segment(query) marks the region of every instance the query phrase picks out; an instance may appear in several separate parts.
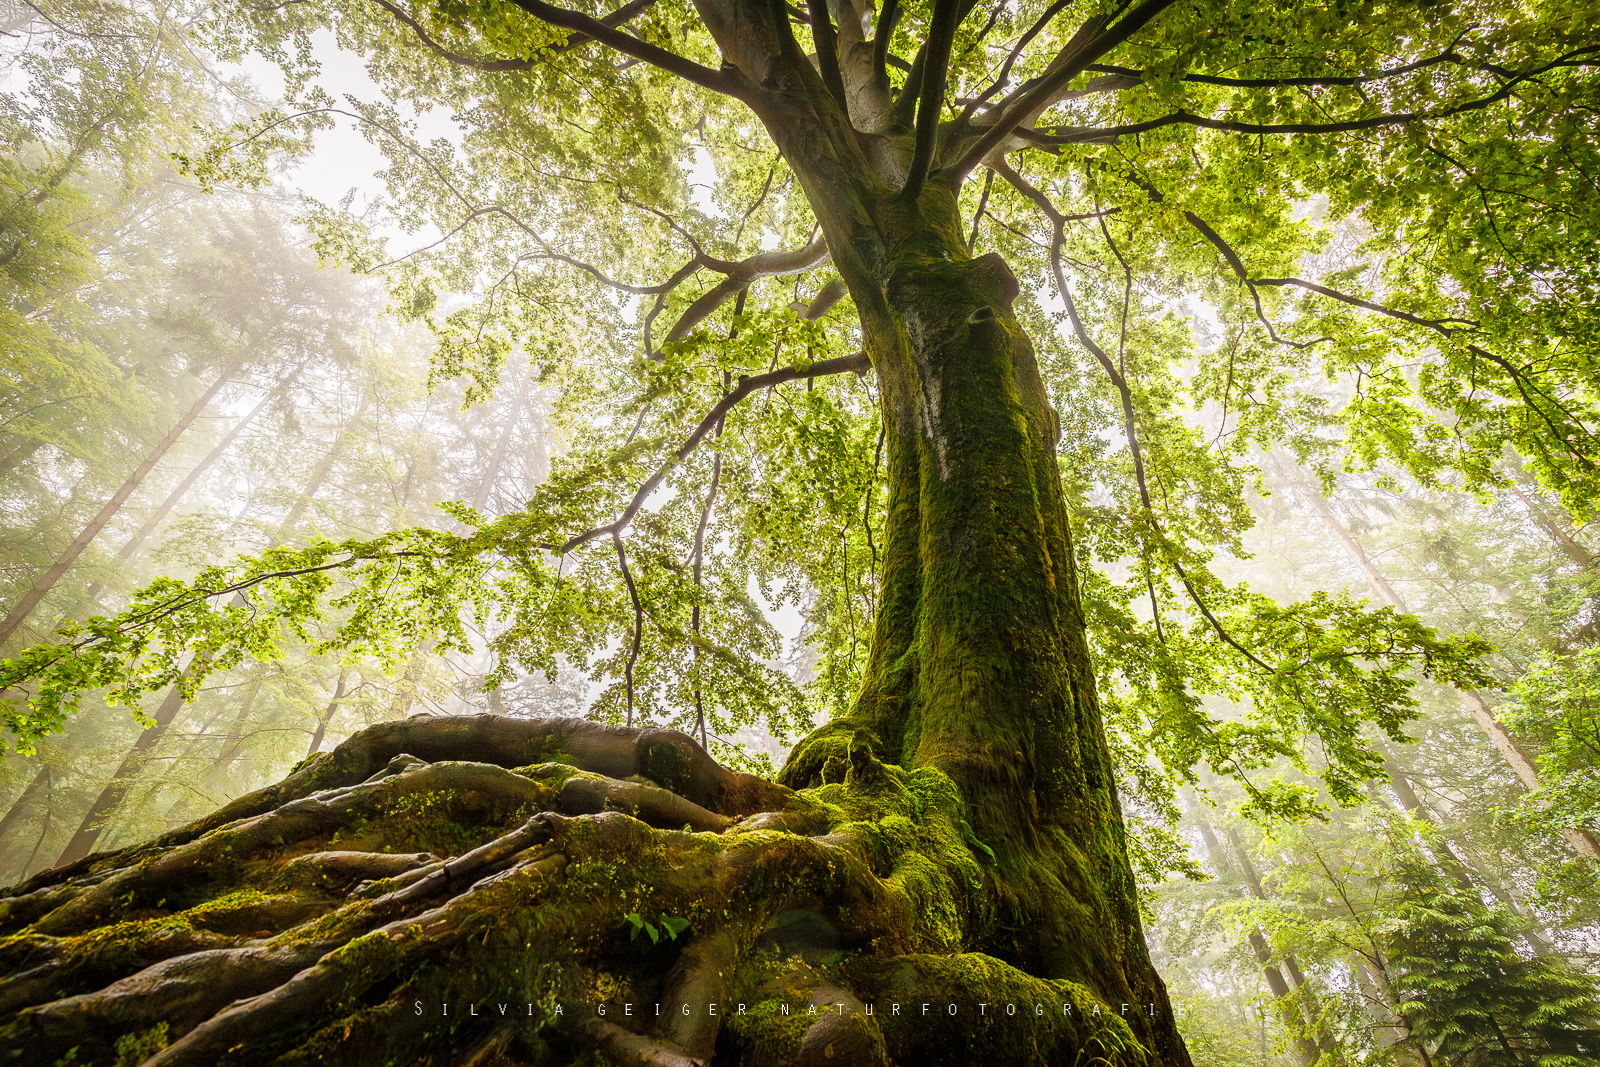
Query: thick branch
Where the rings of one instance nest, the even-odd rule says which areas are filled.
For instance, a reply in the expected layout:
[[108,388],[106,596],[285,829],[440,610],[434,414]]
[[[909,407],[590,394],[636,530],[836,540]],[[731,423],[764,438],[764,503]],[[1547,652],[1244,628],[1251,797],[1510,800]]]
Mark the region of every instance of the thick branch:
[[[1233,78],[1185,73],[1181,80],[1190,82],[1230,87],[1265,88],[1300,86],[1354,86],[1385,80],[1443,63],[1465,64],[1466,60],[1452,49],[1437,55],[1405,65],[1371,74],[1351,76],[1323,75],[1303,77],[1251,78]],[[1104,64],[1091,64],[1087,69],[1094,72],[1123,75],[1143,80],[1146,71]]]
[[1510,97],[1517,85],[1562,66],[1595,65],[1594,61],[1586,61],[1575,58],[1600,50],[1598,45],[1571,52],[1544,66],[1515,75],[1493,94],[1435,112],[1409,112],[1327,123],[1253,123],[1210,118],[1181,111],[1145,122],[1113,127],[1059,131],[1041,131],[1040,143],[1051,145],[1090,143],[1113,143],[1123,137],[1150,131],[1174,124],[1186,124],[1213,130],[1261,135],[1274,134],[1315,134],[1359,131],[1412,122],[1438,120],[1483,109]]
[[[1029,28],[1019,39],[1008,54],[997,77],[985,90],[969,103],[963,114],[963,118],[970,118],[973,113],[1009,82],[1010,73],[1015,63],[1027,47],[1054,17],[1071,4],[1073,0],[1056,0]],[[1092,65],[1087,69],[1100,69]]]
[[890,56],[888,51],[894,30],[903,13],[898,0],[885,0],[873,41],[873,65],[874,75],[886,89],[888,85],[887,66]]
[[847,97],[841,70],[837,37],[825,0],[806,0],[813,40],[815,45],[818,65],[822,79],[842,115],[848,116],[849,112]]
[[516,5],[536,17],[553,25],[581,32],[618,51],[648,63],[709,90],[737,97],[741,95],[741,81],[731,74],[709,68],[622,31],[608,26],[593,17],[545,3],[541,0],[512,0]]
[[[422,24],[405,11],[386,0],[373,1],[412,30],[419,40],[432,51],[450,62],[486,73],[492,73],[527,70],[541,64],[550,56],[567,51],[593,39],[590,35],[580,32],[571,33],[563,43],[539,48],[540,57],[527,59],[486,59],[462,55],[449,49],[434,39]],[[652,5],[656,0],[631,0],[627,4],[599,20],[602,25],[613,28],[626,23]]]
[[727,275],[725,279],[691,304],[667,334],[664,343],[671,343],[683,339],[701,322],[723,304],[759,278],[791,274],[811,269],[827,261],[829,253],[825,238],[820,237],[801,249],[786,251],[762,252],[735,263],[707,260],[707,265]]
[[913,200],[919,195],[931,168],[937,144],[939,119],[943,103],[954,36],[964,10],[963,0],[936,0],[925,50],[925,59],[916,117],[914,149],[903,191],[907,198]]
[[1010,95],[996,107],[993,122],[965,152],[956,167],[957,175],[965,175],[981,162],[1019,126],[1037,116],[1072,79],[1087,69],[1088,65],[1126,40],[1175,0],[1146,0],[1109,28],[1107,16],[1096,16],[1086,21],[1051,64],[1050,72],[1030,87]]

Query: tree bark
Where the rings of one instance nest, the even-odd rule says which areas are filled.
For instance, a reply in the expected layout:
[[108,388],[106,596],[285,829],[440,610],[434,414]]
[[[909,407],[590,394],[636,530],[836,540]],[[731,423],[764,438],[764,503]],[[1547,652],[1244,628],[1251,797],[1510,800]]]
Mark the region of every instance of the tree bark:
[[4,645],[77,560],[99,533],[116,515],[126,501],[222,388],[232,379],[239,367],[234,365],[222,372],[201,396],[197,398],[84,528],[77,537],[16,601],[0,623],[0,648]]
[[[953,187],[930,182],[913,205],[896,192],[878,199],[796,163],[857,310],[882,398],[889,490],[883,537],[882,593],[861,694],[850,712],[797,745],[779,779],[796,789],[842,780],[865,753],[884,764],[940,772],[958,788],[974,838],[993,859],[985,874],[994,912],[964,929],[961,942],[1031,974],[1078,982],[1108,1002],[1147,1005],[1129,1024],[1156,1064],[1187,1067],[1189,1061],[1144,943],[1110,755],[1103,734],[1055,448],[1060,423],[1047,398],[1029,338],[1011,312],[1018,282],[999,255],[969,259]],[[769,121],[768,126],[791,162],[818,155],[816,140],[790,146],[791,133]]]

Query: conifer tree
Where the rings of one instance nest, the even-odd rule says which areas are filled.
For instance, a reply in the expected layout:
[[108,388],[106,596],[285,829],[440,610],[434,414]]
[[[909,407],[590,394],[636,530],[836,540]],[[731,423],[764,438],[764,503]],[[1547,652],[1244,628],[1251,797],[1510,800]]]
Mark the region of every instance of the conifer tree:
[[1594,979],[1545,954],[1525,957],[1514,951],[1511,915],[1501,907],[1490,908],[1457,887],[1441,882],[1433,868],[1414,863],[1402,872],[1408,883],[1390,948],[1390,961],[1402,1000],[1399,1007],[1414,1037],[1425,1044],[1438,1067],[1582,1067],[1600,1058],[1600,992]]

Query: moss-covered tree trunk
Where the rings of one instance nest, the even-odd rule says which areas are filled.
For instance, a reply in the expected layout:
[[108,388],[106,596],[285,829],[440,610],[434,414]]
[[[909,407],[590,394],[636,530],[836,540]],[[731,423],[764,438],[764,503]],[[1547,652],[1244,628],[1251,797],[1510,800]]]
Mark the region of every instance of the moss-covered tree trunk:
[[1002,261],[924,239],[876,266],[876,294],[852,278],[884,399],[890,480],[882,602],[866,684],[855,709],[798,745],[777,785],[721,769],[687,736],[571,721],[420,717],[367,730],[272,786],[148,845],[90,857],[17,886],[0,906],[0,1048],[17,1062],[194,1064],[576,1063],[593,1050],[615,1064],[854,1064],[1188,1063],[1141,935],[1110,761],[1099,721],[1055,456],[1056,426],[1025,335],[1010,314],[1017,283]]
[[947,775],[963,799],[963,834],[982,870],[982,881],[965,898],[959,944],[1036,976],[1078,983],[1115,1008],[1157,1064],[1187,1064],[1160,979],[1152,971],[1142,934],[1109,751],[1103,734],[1055,449],[1060,425],[1046,395],[1029,338],[1011,313],[1019,284],[1000,256],[968,257],[953,192],[935,185],[909,210],[895,193],[867,206],[877,241],[855,241],[858,257],[836,257],[858,307],[881,390],[889,461],[882,599],[863,691],[852,713],[798,746],[781,779],[797,789],[839,779],[862,748],[882,763]]

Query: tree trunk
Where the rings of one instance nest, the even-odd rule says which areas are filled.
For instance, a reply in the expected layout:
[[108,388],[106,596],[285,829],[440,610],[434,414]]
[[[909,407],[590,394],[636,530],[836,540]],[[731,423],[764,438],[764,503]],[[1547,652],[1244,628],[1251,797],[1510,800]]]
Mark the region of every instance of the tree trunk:
[[57,861],[57,867],[69,864],[89,854],[105,826],[131,787],[135,776],[144,763],[147,753],[159,742],[185,702],[181,689],[175,685],[168,689],[165,697],[153,716],[153,724],[142,732],[116,771],[83,818],[77,830]]
[[[1456,692],[1459,701],[1479,728],[1529,791],[1537,791],[1541,785],[1533,759],[1503,725],[1496,720],[1488,704],[1476,690],[1459,688]],[[1297,481],[1296,487],[1328,530],[1362,571],[1378,598],[1398,611],[1410,613],[1404,600],[1393,588],[1327,504],[1326,500],[1313,488]],[[1600,862],[1600,839],[1587,827],[1566,827],[1560,832],[1571,848],[1581,856]]]
[[178,503],[182,501],[195,484],[231,447],[243,432],[251,425],[276,395],[270,392],[260,400],[255,407],[240,419],[230,430],[169,494],[161,504],[119,550],[116,558],[120,561],[130,560],[142,545]]
[[998,255],[969,260],[951,189],[929,185],[918,204],[874,204],[887,254],[836,238],[834,227],[860,240],[847,203],[833,205],[807,188],[857,308],[882,396],[889,490],[883,537],[882,595],[861,694],[850,714],[804,740],[791,755],[779,780],[795,788],[868,777],[877,763],[946,775],[962,797],[976,849],[986,857],[983,888],[957,938],[965,950],[987,953],[1028,974],[1077,982],[1108,1003],[1145,1006],[1128,1024],[1158,1065],[1188,1065],[1163,986],[1149,962],[1141,928],[1112,765],[1101,723],[1055,449],[1060,422],[1048,402],[1030,341],[1011,313],[1017,280]]
[[324,738],[327,726],[340,707],[346,694],[349,672],[349,667],[341,667],[335,688],[327,706],[318,721],[311,737],[306,754],[308,759],[319,751]]
[[184,413],[90,521],[78,536],[17,600],[0,623],[0,648],[4,645],[77,560],[102,529],[107,525],[155,466],[216,395],[232,378],[238,368],[236,364],[222,372],[212,384]]
[[484,473],[477,486],[471,503],[473,508],[481,512],[486,507],[493,488],[498,479],[506,458],[512,436],[522,416],[532,381],[525,376],[506,417]]
[[[163,737],[168,726],[184,703],[180,688],[174,684],[168,691],[154,718],[156,723],[145,730],[135,742],[109,783],[104,787],[57,862],[58,866],[73,862],[89,854],[104,827],[127,794],[133,776],[144,762],[149,752]],[[291,535],[309,503],[318,493],[341,452],[349,429],[348,425],[340,429],[324,458],[318,463],[305,490],[297,499],[281,524],[273,544],[280,543]],[[368,393],[357,412],[355,419],[365,412],[372,399]],[[264,399],[250,418],[266,404]],[[247,710],[251,701],[247,700],[244,706]],[[221,454],[218,450],[213,450],[213,456]],[[217,391],[215,385],[208,397]]]
[[[969,261],[951,190],[929,186],[922,206],[951,225],[918,222],[878,251],[852,247],[848,209],[823,203],[827,236],[859,310],[882,395],[889,476],[883,591],[864,688],[849,716],[808,736],[789,757],[780,786],[721,768],[687,735],[558,719],[415,717],[366,729],[272,785],[144,846],[82,860],[21,885],[0,908],[0,935],[30,921],[44,951],[95,960],[98,971],[75,965],[73,983],[17,988],[9,1004],[32,1009],[0,1020],[0,1052],[111,1057],[117,1038],[164,1024],[171,1043],[147,1067],[338,1058],[341,1062],[572,1062],[596,1052],[613,1063],[819,1067],[1047,1062],[1190,1067],[1164,990],[1144,945],[1110,755],[1103,736],[1054,448],[1057,432],[1027,337],[1010,314],[1017,283],[997,256]],[[193,938],[160,942],[141,925],[111,951],[95,932],[132,916],[172,916],[183,930],[236,929],[254,936],[197,952]]]
[[37,772],[7,810],[3,818],[0,818],[0,848],[3,848],[5,837],[19,820],[33,809],[39,795],[46,790],[51,778],[51,768],[41,759],[41,764]]
[[1506,467],[1512,479],[1506,485],[1523,505],[1538,525],[1545,530],[1569,558],[1581,567],[1592,567],[1596,560],[1594,552],[1577,540],[1539,496],[1537,484],[1518,463],[1508,463]]
[[345,447],[351,428],[369,408],[373,399],[372,394],[368,392],[350,421],[340,428],[326,454],[315,468],[305,490],[294,502],[280,524],[278,535],[274,538],[273,545],[279,544],[289,539],[311,502],[321,490],[322,486]]
[[257,679],[245,694],[228,734],[223,737],[225,745],[201,777],[203,779],[211,774],[226,771],[237,758],[244,739],[244,731],[254,704],[265,679]]
[[[1554,946],[1538,925],[1539,919],[1527,910],[1506,887],[1492,876],[1487,866],[1461,841],[1451,841],[1440,828],[1438,840],[1423,836],[1421,841],[1441,871],[1463,892],[1476,896],[1478,891],[1473,883],[1475,879],[1488,889],[1493,896],[1526,922],[1521,933],[1536,954],[1547,955],[1554,953]],[[1391,754],[1380,743],[1377,748],[1384,760],[1385,769],[1390,777],[1391,787],[1403,810],[1414,819],[1438,827],[1438,822],[1431,808],[1418,797],[1407,775],[1395,762]]]
[[[1295,1003],[1293,990],[1281,971],[1273,962],[1273,952],[1263,932],[1257,927],[1247,931],[1247,939],[1269,987],[1285,1029],[1291,1036],[1302,1067],[1314,1067],[1322,1054],[1316,1043],[1305,1034],[1305,1017]],[[1209,823],[1203,819],[1197,819],[1196,823],[1212,866],[1218,875],[1233,873],[1233,865]],[[1261,898],[1259,883],[1252,879],[1256,897]],[[1306,990],[1302,978],[1301,987]]]

